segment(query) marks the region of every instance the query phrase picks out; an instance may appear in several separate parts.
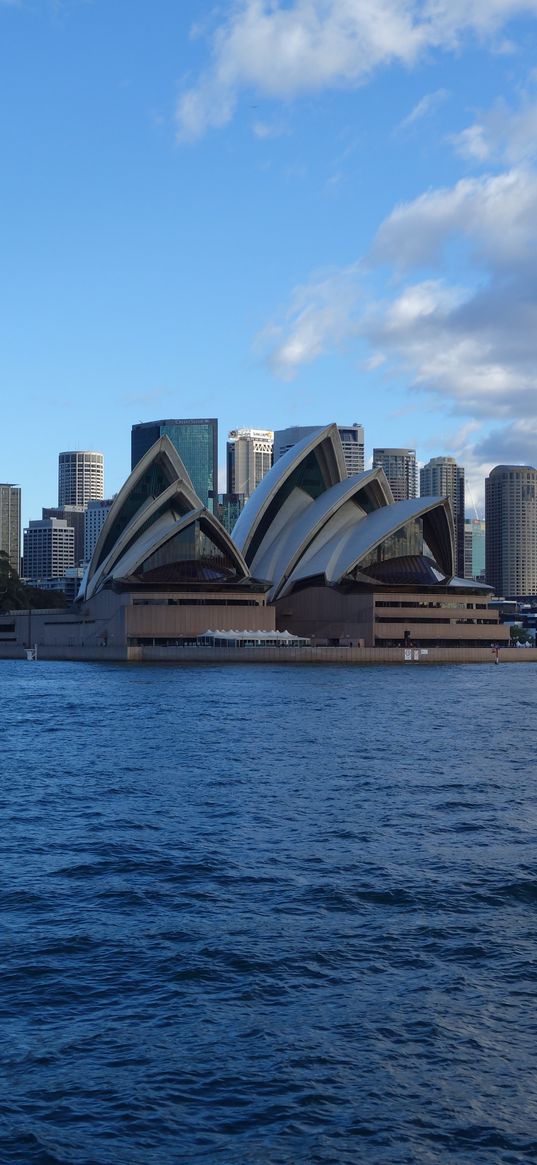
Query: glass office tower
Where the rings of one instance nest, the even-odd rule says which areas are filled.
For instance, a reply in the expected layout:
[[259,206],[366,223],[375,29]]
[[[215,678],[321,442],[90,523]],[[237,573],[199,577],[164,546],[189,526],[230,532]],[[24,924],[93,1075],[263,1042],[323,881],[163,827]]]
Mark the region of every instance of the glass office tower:
[[212,512],[216,510],[218,474],[217,462],[218,450],[218,423],[216,418],[210,419],[167,419],[133,425],[131,435],[131,470],[135,467],[142,457],[155,442],[165,435],[169,438],[179,454],[192,481],[195,491],[205,506]]
[[484,519],[465,519],[464,526],[465,577],[479,581],[484,581],[486,574],[486,524]]

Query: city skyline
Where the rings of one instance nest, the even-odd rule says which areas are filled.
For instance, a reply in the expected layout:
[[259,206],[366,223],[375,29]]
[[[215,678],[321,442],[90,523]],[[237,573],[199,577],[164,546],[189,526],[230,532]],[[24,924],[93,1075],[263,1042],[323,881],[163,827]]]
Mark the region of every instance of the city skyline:
[[[60,507],[42,507],[42,519],[31,519],[23,531],[24,546],[22,575],[34,583],[44,581],[45,560],[51,564],[50,583],[64,575],[71,589],[74,585],[63,568],[79,567],[90,560],[85,548],[92,538],[93,548],[108,511],[115,503],[114,497],[103,502],[104,456],[94,451],[72,451],[59,453],[59,498],[66,503]],[[535,502],[537,468],[505,464],[494,467],[486,481],[486,520],[491,523],[487,554],[486,580],[498,594],[536,593],[537,532]],[[180,418],[148,422],[131,428],[132,471],[167,437],[194,500],[213,512],[229,534],[232,528],[225,503],[242,500],[236,511],[237,531],[241,524],[238,518],[247,495],[231,492],[215,500],[211,487],[216,469],[217,419]],[[454,522],[456,573],[460,578],[481,575],[473,569],[474,550],[472,546],[475,522],[461,522],[464,511],[464,469],[448,456],[433,458],[418,472],[414,449],[386,447],[373,449],[373,471],[381,468],[396,504],[415,500],[420,499],[450,502]],[[255,493],[271,467],[271,451],[274,437],[274,466],[296,446],[317,438],[321,430],[308,427],[292,427],[278,432],[240,429],[228,433],[228,471],[237,471],[237,443],[244,442],[249,450],[247,458],[250,462],[255,448],[264,452],[255,454],[257,469],[250,465],[252,477],[250,493]],[[342,474],[354,480],[357,460],[363,468],[364,429],[356,423],[350,428],[331,423],[329,428],[336,435]],[[507,508],[499,496],[492,502],[496,482],[504,490],[516,479],[518,483]],[[90,521],[88,506],[99,507],[98,520]],[[20,489],[3,485],[4,493],[17,492],[20,515]],[[487,522],[477,522],[484,534]],[[86,496],[87,505],[80,504],[80,497]],[[2,549],[6,538],[2,527]]]
[[[216,426],[221,428],[218,443],[218,469],[219,493],[226,492],[227,480],[227,448],[230,432],[267,432],[269,430],[249,429],[239,424],[225,436],[219,418],[214,418]],[[58,508],[57,500],[48,505],[42,489],[34,477],[34,486],[33,495],[38,499],[35,513],[29,513],[29,504],[25,504],[25,482],[23,473],[18,487],[21,491],[21,530],[28,525],[29,521],[40,517],[40,512],[43,508],[52,509]],[[53,450],[46,454],[47,461],[53,460],[55,468],[55,477],[54,492],[58,495],[58,458],[67,456],[78,459],[89,454],[83,445],[67,454]],[[149,431],[168,422],[149,420],[128,425],[127,434],[129,448],[128,459],[132,468],[133,459],[132,448],[133,431],[145,428]],[[368,442],[366,435],[364,468],[371,468],[377,447]],[[314,431],[323,425],[298,424],[287,431],[301,434]],[[112,495],[105,484],[107,469],[106,461],[102,460],[100,492]],[[466,513],[475,513],[476,505],[472,494],[466,501]],[[178,422],[182,425],[201,424],[196,418],[183,418]],[[485,502],[484,477],[480,497],[482,516],[484,517]],[[418,472],[427,464],[417,457],[416,464]],[[340,433],[349,433],[352,427],[339,425]],[[452,457],[449,453],[443,452],[435,455],[441,459]],[[91,457],[103,458],[102,454],[91,453]],[[363,431],[363,426],[354,424],[354,429]],[[104,425],[100,438],[106,434]],[[276,436],[285,430],[275,430]],[[101,445],[106,443],[101,439]]]
[[[218,479],[220,488],[217,493],[225,493],[228,482],[227,447],[231,434],[239,432],[268,432],[268,430],[248,429],[242,426],[236,426],[226,435],[221,432],[218,444]],[[34,515],[29,513],[28,506],[24,504],[25,489],[23,473],[21,483],[16,487],[20,492],[21,534],[30,521],[42,516],[39,512],[45,509],[52,511],[58,510],[57,502],[46,506],[42,488],[35,482],[35,496],[39,498]],[[148,421],[131,425],[128,430],[129,446],[129,458],[132,469],[133,465],[132,443],[134,430],[147,428],[148,432],[161,426],[165,426],[171,422],[148,420]],[[430,462],[452,460],[452,454],[445,452],[430,456],[428,463],[416,457],[416,497],[422,492],[419,486],[420,475]],[[376,446],[372,447],[366,442],[364,468],[370,468],[374,465],[375,457],[379,452],[414,453],[414,450],[401,448],[384,450]],[[476,516],[477,507],[474,494],[470,493],[465,502],[465,517]],[[289,433],[294,432],[300,436],[308,432],[312,433],[323,425],[298,425],[289,429]],[[195,418],[182,418],[178,423],[185,426],[213,423],[218,427],[220,423],[217,417],[211,422],[201,422]],[[56,478],[55,489],[58,494],[58,459],[68,455],[52,450],[48,459],[54,461],[56,468],[55,474]],[[91,457],[101,457],[101,475],[99,492],[104,494],[104,480],[107,470],[103,455],[91,453]],[[482,487],[479,496],[482,519],[485,515],[485,488],[486,478],[483,478]],[[82,447],[71,451],[68,456],[79,458],[83,455],[88,456],[87,450]],[[535,464],[521,461],[521,465],[535,468]],[[339,426],[341,432],[349,431],[349,427]],[[285,430],[274,431],[276,437]],[[498,466],[491,465],[489,473]],[[115,495],[111,491],[107,491],[110,497]],[[364,427],[354,425],[359,430]],[[508,465],[516,463],[502,462]],[[460,469],[465,470],[464,464]]]
[[[416,448],[418,463],[449,454],[465,467],[469,500],[483,512],[484,479],[497,463],[535,463],[536,337],[533,276],[537,216],[535,39],[537,6],[534,0],[498,0],[494,5],[385,1],[382,25],[363,0],[274,3],[246,0],[218,10],[207,0],[162,1],[156,20],[138,0],[111,8],[100,1],[28,4],[0,4],[4,170],[2,193],[4,298],[0,372],[5,398],[0,446],[0,478],[22,482],[24,525],[56,500],[52,450],[101,448],[107,462],[106,494],[115,493],[129,468],[129,427],[157,416],[219,417],[223,468],[225,433],[236,426],[278,428],[358,417],[366,430],[368,459],[373,445]],[[20,415],[24,416],[25,469],[21,472],[22,440]]]

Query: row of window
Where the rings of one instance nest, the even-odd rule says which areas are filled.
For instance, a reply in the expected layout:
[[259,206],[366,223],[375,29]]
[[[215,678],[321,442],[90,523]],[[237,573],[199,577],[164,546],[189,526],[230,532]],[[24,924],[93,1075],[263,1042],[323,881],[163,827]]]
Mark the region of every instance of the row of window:
[[375,600],[375,608],[410,608],[415,609],[422,608],[445,609],[458,609],[462,607],[467,610],[487,610],[489,604],[485,603],[466,603],[462,598],[455,601],[448,602],[434,601],[422,601],[418,600],[408,601],[380,600]]
[[260,605],[255,599],[229,598],[211,598],[193,598],[160,600],[156,599],[133,599],[133,605],[150,606],[226,606],[256,607]]
[[[440,647],[441,648],[490,648],[495,645],[493,640],[481,640],[465,638],[460,640],[455,639],[447,640],[435,639],[434,644],[426,643],[427,649]],[[402,648],[406,646],[401,639],[389,639],[375,638],[375,646],[389,648]],[[413,640],[412,647],[417,648],[420,644]],[[500,646],[505,646],[505,642],[501,642]]]
[[[451,619],[448,617],[436,617],[424,618],[420,616],[415,622],[415,626],[434,624],[434,625],[445,624],[455,625],[456,624],[497,624],[498,620],[493,618],[488,619],[484,618]],[[375,620],[377,624],[383,623],[396,624],[404,624],[413,623],[412,619],[407,617],[387,616],[376,616]]]

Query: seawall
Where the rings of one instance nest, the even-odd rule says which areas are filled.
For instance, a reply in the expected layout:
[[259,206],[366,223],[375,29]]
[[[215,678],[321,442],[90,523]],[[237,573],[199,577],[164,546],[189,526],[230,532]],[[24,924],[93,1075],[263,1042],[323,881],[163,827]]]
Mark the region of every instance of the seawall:
[[[157,647],[153,646],[116,647],[112,644],[100,647],[37,645],[38,660],[105,662],[129,662],[133,663],[156,662],[175,664],[239,664],[243,663],[272,664],[336,664],[349,665],[372,664],[401,664],[407,666],[464,663],[496,664],[496,652],[490,648],[434,648],[422,649],[346,647],[268,648]],[[513,648],[503,647],[498,649],[498,662],[503,663],[537,663],[537,648]],[[26,659],[26,649],[17,644],[1,643],[0,648],[0,659]]]

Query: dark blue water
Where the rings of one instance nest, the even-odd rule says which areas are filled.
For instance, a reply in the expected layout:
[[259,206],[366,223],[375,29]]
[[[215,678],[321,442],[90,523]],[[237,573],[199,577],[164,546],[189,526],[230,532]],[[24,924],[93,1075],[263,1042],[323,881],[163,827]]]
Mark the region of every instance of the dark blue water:
[[178,667],[49,664],[0,662],[0,857],[2,872],[0,1162],[21,1165],[191,1165],[345,1165],[511,1164],[537,1160],[537,668],[534,664],[430,668]]

